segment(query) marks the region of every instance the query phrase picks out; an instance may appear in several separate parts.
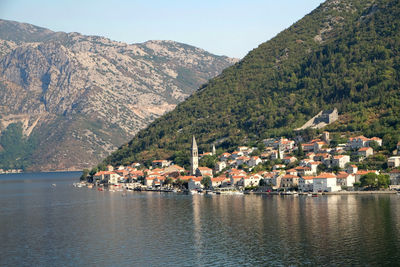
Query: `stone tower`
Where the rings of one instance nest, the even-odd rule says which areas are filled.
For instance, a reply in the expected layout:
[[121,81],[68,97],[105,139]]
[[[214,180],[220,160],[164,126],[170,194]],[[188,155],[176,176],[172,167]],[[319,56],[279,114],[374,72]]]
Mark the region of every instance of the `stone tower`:
[[216,150],[215,145],[213,145],[212,150],[212,155],[216,155]]
[[191,157],[191,174],[194,175],[196,174],[196,171],[198,167],[198,149],[196,141],[194,135],[192,140]]

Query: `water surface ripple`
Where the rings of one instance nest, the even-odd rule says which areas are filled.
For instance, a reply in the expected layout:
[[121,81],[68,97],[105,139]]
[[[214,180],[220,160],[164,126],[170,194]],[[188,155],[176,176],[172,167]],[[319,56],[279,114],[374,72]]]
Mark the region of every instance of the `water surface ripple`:
[[294,197],[262,196],[194,196],[162,193],[128,193],[126,197],[117,192],[101,192],[85,188],[75,188],[71,186],[80,173],[49,173],[39,174],[0,175],[0,266],[289,266],[319,265],[338,266],[398,266],[400,258],[400,197],[395,195],[365,196]]

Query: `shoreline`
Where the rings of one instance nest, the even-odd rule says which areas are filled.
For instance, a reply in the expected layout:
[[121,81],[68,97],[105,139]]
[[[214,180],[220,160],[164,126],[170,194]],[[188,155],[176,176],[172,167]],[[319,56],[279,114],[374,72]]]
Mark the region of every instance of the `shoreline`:
[[[326,196],[333,195],[364,195],[383,194],[397,194],[397,191],[395,190],[387,190],[383,191],[352,191],[332,192],[328,192],[316,193],[319,195],[328,195]],[[281,195],[274,192],[246,192],[245,194],[264,195]],[[308,194],[306,193],[299,193],[299,195]],[[316,194],[311,192],[310,192],[312,194]]]

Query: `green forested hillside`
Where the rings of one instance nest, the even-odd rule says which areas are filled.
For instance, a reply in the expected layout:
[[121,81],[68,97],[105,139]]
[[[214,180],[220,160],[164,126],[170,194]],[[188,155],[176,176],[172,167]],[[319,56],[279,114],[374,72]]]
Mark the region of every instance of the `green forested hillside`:
[[105,160],[103,164],[125,164],[137,160],[143,161],[163,157],[169,157],[179,163],[185,163],[191,135],[195,134],[201,150],[210,150],[212,143],[216,143],[218,147],[229,148],[241,143],[277,135],[293,135],[293,129],[300,126],[322,109],[337,107],[341,117],[339,122],[329,126],[329,130],[350,131],[360,131],[368,136],[372,135],[383,137],[387,146],[392,146],[399,137],[400,117],[400,53],[400,2],[396,0],[345,0],[341,1],[327,1],[311,13],[274,38],[250,52],[242,61],[227,69],[219,76],[211,80],[183,103],[179,104],[175,110],[165,115],[137,134],[132,141],[122,147]]

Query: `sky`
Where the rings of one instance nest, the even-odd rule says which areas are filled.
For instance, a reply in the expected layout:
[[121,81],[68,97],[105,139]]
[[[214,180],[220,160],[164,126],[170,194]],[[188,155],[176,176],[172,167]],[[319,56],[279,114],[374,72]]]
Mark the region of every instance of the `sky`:
[[171,40],[188,44],[204,49],[214,54],[242,58],[250,51],[288,27],[320,5],[323,0],[193,0],[61,0],[0,0],[0,18],[10,20],[29,23],[55,31],[76,32],[87,35],[99,35],[118,41],[129,43],[139,43],[151,40]]

